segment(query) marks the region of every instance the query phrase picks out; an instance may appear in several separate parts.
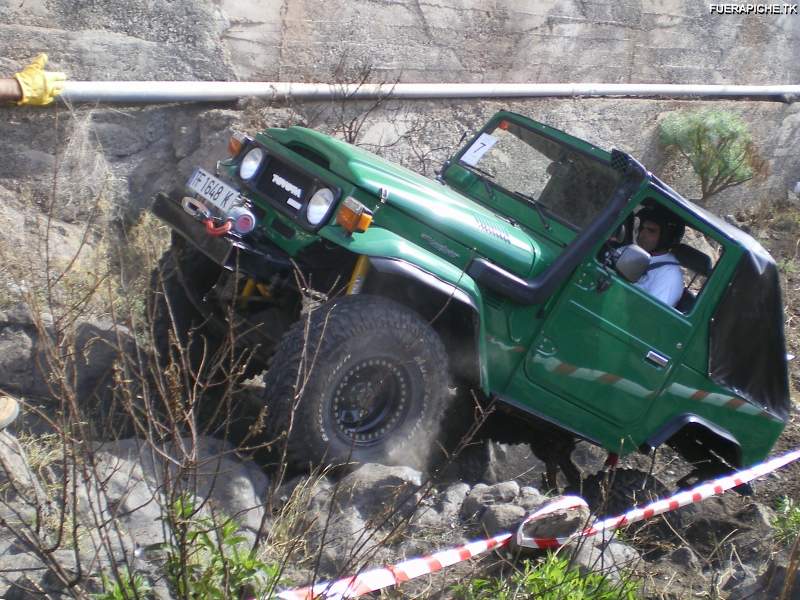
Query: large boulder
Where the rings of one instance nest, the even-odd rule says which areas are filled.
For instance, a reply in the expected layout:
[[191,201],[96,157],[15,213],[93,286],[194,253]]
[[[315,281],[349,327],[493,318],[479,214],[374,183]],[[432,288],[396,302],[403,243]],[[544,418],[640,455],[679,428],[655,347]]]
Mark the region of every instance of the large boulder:
[[[86,411],[85,417],[108,417],[114,403],[113,389],[115,369],[123,354],[133,355],[134,337],[127,328],[108,319],[83,318],[74,323],[69,337],[64,337],[63,329],[56,338],[52,316],[46,313],[34,315],[29,307],[23,304],[18,304],[0,313],[0,388],[15,392],[18,396],[38,398],[49,403],[62,401],[59,382],[52,379],[54,372],[63,371],[82,409]],[[96,429],[100,434],[102,429],[98,420]]]
[[[37,380],[33,367],[35,331],[31,327],[11,321],[5,320],[0,326],[0,371],[2,379],[0,383],[4,388],[26,393],[41,387],[41,384],[35,387],[33,382]],[[0,313],[0,318],[7,316]]]
[[641,557],[638,551],[629,545],[613,539],[605,541],[592,538],[587,538],[569,544],[563,549],[580,568],[586,572],[598,572],[603,574],[613,581],[617,581],[631,576],[632,572],[640,563]]
[[[6,600],[29,600],[62,597],[61,593],[66,592],[66,585],[42,561],[36,553],[13,549],[9,551],[0,553],[0,597]],[[77,572],[77,563],[74,551],[65,548],[53,551],[48,558],[50,563],[58,566],[67,577],[73,577]],[[90,591],[99,592],[96,588]]]
[[[392,544],[386,542],[387,533],[405,530],[417,510],[420,515],[428,509],[422,508],[420,489],[422,474],[412,468],[370,464],[365,464],[335,482],[325,477],[300,478],[289,482],[278,490],[278,499],[293,504],[290,511],[281,510],[283,518],[290,517],[293,522],[293,528],[305,542],[306,551],[296,561],[301,561],[311,556],[319,556],[321,572],[332,575],[339,574],[377,562],[392,560]],[[438,513],[432,512],[429,516],[438,519]],[[403,541],[398,537],[395,542]]]
[[487,507],[494,505],[511,503],[517,498],[520,492],[520,486],[514,481],[505,481],[493,485],[479,484],[475,485],[465,499],[462,505],[462,515],[467,518],[480,518]]
[[[185,438],[178,444],[166,444],[157,448],[138,439],[128,439],[102,444],[94,451],[99,480],[103,482],[103,495],[105,506],[100,507],[120,520],[130,534],[135,544],[142,546],[161,542],[168,537],[164,520],[170,499],[178,492],[184,492],[194,499],[196,506],[205,506],[205,514],[210,511],[233,518],[244,528],[255,534],[260,530],[264,516],[264,503],[269,481],[266,475],[251,462],[239,460],[228,445],[216,439],[200,437],[195,441]],[[86,503],[85,510],[92,508]]]
[[729,600],[744,600],[748,598],[779,598],[787,600],[800,600],[800,571],[795,563],[794,569],[790,569],[791,563],[783,557],[773,557],[767,563],[767,567],[756,579],[749,573],[744,574],[735,585],[731,585]]
[[337,502],[341,505],[350,505],[356,508],[364,519],[379,522],[399,516],[407,516],[414,511],[420,497],[418,492],[422,482],[422,473],[409,467],[396,467],[377,464],[365,464],[343,478],[338,485]]
[[514,480],[523,485],[540,485],[546,471],[544,463],[533,452],[528,443],[506,443],[492,439],[479,439],[465,446],[443,472],[442,477],[449,480],[457,480],[473,483],[482,483],[490,485],[510,480]]
[[506,532],[510,532],[516,529],[525,517],[526,513],[525,509],[514,504],[498,504],[488,506],[481,516],[480,523],[481,527],[486,534],[491,536]]

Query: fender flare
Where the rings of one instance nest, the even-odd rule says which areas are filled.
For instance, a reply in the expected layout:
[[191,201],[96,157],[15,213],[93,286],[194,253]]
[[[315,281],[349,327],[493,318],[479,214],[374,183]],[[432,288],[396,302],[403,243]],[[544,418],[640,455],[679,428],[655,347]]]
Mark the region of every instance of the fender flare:
[[716,424],[704,418],[692,413],[685,413],[675,417],[658,429],[656,433],[647,438],[640,447],[640,451],[646,454],[663,444],[684,428],[691,425],[698,425],[708,430],[713,434],[729,443],[737,449],[740,460],[741,462],[741,445],[738,441],[730,432]]
[[380,272],[413,279],[428,287],[434,288],[457,301],[470,306],[475,312],[480,313],[477,301],[463,290],[450,283],[419,267],[401,259],[378,256],[367,256],[371,266]]
[[414,280],[450,295],[461,302],[465,302],[478,316],[477,348],[480,388],[487,396],[490,391],[490,384],[487,347],[482,294],[480,287],[462,266],[457,265],[393,232],[374,225],[365,232],[351,236],[344,233],[340,228],[328,225],[319,230],[320,236],[356,254],[366,256],[379,272],[383,269],[392,269],[394,274]]
[[398,258],[383,256],[367,256],[371,266],[377,271],[381,273],[413,280],[425,286],[436,290],[455,301],[467,306],[477,317],[478,327],[475,333],[475,345],[478,353],[477,360],[479,383],[483,393],[489,394],[489,383],[487,357],[487,353],[481,307],[482,307],[482,299],[471,294],[459,287],[414,264]]

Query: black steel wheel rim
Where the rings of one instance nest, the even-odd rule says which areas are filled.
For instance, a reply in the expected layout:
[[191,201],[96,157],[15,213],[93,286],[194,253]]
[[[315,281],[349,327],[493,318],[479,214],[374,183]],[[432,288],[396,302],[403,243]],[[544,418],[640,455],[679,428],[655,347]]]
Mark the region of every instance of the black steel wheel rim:
[[332,414],[338,435],[358,447],[374,446],[383,442],[401,426],[407,414],[410,400],[411,382],[409,374],[403,366],[391,358],[370,358],[351,365],[339,380],[334,389],[332,406]]

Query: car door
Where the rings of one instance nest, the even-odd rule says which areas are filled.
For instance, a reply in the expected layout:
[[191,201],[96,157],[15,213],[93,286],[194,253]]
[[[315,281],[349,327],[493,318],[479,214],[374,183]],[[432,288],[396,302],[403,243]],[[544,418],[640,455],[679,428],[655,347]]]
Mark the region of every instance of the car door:
[[[562,402],[572,404],[563,414],[572,415],[584,413],[604,419],[613,429],[626,427],[643,417],[661,388],[674,365],[678,364],[691,328],[687,318],[675,309],[656,300],[603,265],[592,256],[576,269],[531,345],[523,365],[524,375],[532,386],[552,393]],[[559,414],[558,408],[551,405],[550,411]]]

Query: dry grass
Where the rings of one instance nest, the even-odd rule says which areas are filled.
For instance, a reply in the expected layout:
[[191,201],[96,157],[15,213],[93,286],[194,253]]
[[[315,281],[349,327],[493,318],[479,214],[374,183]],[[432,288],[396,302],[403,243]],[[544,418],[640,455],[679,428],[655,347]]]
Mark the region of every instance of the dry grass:
[[313,500],[323,487],[326,479],[330,473],[330,468],[320,468],[306,477],[302,477],[294,487],[286,498],[274,498],[276,490],[271,493],[271,501],[278,505],[274,508],[275,515],[265,536],[260,555],[265,562],[288,563],[295,569],[312,569],[316,555],[309,546],[306,537],[309,530],[320,525],[309,519],[309,511]]
[[[7,305],[23,303],[32,319],[29,328],[35,329],[38,368],[49,389],[49,399],[39,398],[37,433],[25,432],[25,417],[17,425],[24,452],[42,495],[23,488],[11,478],[0,501],[3,516],[0,523],[3,535],[17,540],[26,550],[37,556],[50,576],[70,597],[87,598],[91,578],[103,570],[111,586],[122,583],[126,573],[133,573],[133,547],[114,516],[115,507],[106,486],[110,476],[125,476],[97,463],[98,433],[113,440],[114,428],[100,428],[89,412],[90,399],[82,396],[78,388],[82,357],[77,338],[78,325],[88,319],[106,318],[119,336],[106,341],[105,352],[116,359],[110,402],[116,404],[115,418],[124,419],[154,456],[166,457],[165,448],[181,449],[168,455],[169,465],[152,500],[159,501],[165,522],[174,521],[170,501],[184,493],[196,493],[200,432],[196,408],[205,386],[179,364],[163,370],[151,355],[146,297],[150,292],[150,273],[167,240],[166,230],[148,213],[122,236],[113,223],[113,178],[100,148],[93,142],[90,114],[70,116],[70,135],[57,158],[51,197],[41,204],[30,198],[19,206],[26,216],[26,256],[20,261],[20,240],[5,238],[0,242],[0,258],[6,283],[0,300]],[[124,325],[138,334],[130,339],[119,326]],[[224,597],[237,597],[240,590],[227,590]],[[197,511],[206,510],[205,499],[198,503]],[[178,548],[189,540],[173,539]],[[164,373],[184,373],[172,379]]]

